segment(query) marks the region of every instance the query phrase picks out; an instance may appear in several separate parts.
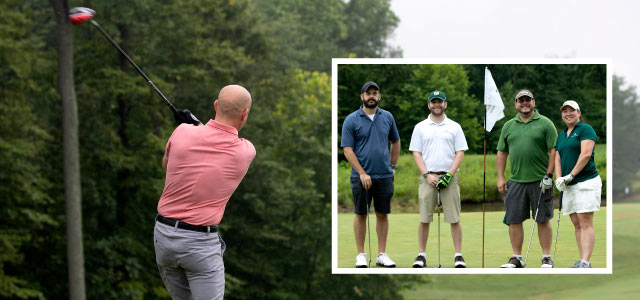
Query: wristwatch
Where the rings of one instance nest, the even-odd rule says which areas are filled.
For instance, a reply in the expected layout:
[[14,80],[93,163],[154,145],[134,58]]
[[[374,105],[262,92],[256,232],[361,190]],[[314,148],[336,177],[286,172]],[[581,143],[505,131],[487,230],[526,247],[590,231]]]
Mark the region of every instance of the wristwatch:
[[429,174],[434,173],[431,171],[427,171],[429,172],[424,173],[422,176],[426,179]]

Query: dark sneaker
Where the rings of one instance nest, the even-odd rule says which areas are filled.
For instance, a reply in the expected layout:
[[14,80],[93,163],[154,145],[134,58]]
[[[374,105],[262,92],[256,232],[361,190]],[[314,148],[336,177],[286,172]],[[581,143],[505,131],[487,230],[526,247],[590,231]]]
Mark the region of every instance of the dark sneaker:
[[553,268],[554,263],[553,262],[550,257],[543,257],[542,261],[541,268]]
[[414,263],[413,264],[413,268],[422,268],[426,267],[426,259],[424,256],[420,255],[418,255]]
[[579,260],[575,262],[573,266],[569,267],[572,268],[579,268],[579,266],[581,262],[581,260]]
[[462,256],[456,256],[455,258],[455,262],[454,267],[457,268],[466,268],[466,264]]
[[517,258],[517,257],[514,256],[509,259],[508,263],[501,265],[501,268],[523,268],[523,266],[522,261]]

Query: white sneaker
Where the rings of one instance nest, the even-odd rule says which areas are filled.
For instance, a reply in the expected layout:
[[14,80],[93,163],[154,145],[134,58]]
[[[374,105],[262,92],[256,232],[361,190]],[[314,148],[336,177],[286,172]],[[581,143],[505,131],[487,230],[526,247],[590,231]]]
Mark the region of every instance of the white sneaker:
[[356,258],[356,268],[368,268],[366,253],[360,253]]
[[376,266],[380,266],[389,268],[393,268],[396,266],[395,262],[392,261],[386,253],[382,253],[377,257]]

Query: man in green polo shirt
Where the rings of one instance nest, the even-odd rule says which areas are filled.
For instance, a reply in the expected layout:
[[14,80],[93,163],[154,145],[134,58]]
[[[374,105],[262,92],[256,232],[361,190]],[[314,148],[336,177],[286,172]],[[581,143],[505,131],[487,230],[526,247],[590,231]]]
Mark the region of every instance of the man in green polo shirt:
[[[546,268],[554,267],[550,255],[550,249],[552,241],[552,228],[549,221],[553,216],[553,182],[552,175],[554,168],[557,132],[553,122],[535,110],[535,100],[530,90],[519,90],[515,97],[515,107],[518,113],[514,118],[506,122],[502,129],[497,148],[497,186],[500,193],[504,195],[505,212],[505,222],[509,227],[509,234],[512,247],[513,255],[506,264],[502,265],[503,268],[520,268],[524,267],[521,254],[524,235],[522,223],[532,215],[537,212],[536,222],[538,226],[538,235],[543,254],[541,267]],[[504,175],[507,157],[509,157],[511,169],[508,182],[505,181]]]

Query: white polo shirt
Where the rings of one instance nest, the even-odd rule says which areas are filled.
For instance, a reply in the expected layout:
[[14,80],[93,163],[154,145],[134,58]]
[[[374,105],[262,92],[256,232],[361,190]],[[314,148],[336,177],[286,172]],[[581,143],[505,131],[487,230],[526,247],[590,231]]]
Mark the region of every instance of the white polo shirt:
[[429,117],[417,124],[414,128],[409,148],[410,151],[420,152],[428,171],[435,172],[447,172],[451,166],[455,157],[457,151],[464,151],[468,150],[467,142],[461,127],[458,123],[446,117],[439,125],[432,121],[429,114]]

